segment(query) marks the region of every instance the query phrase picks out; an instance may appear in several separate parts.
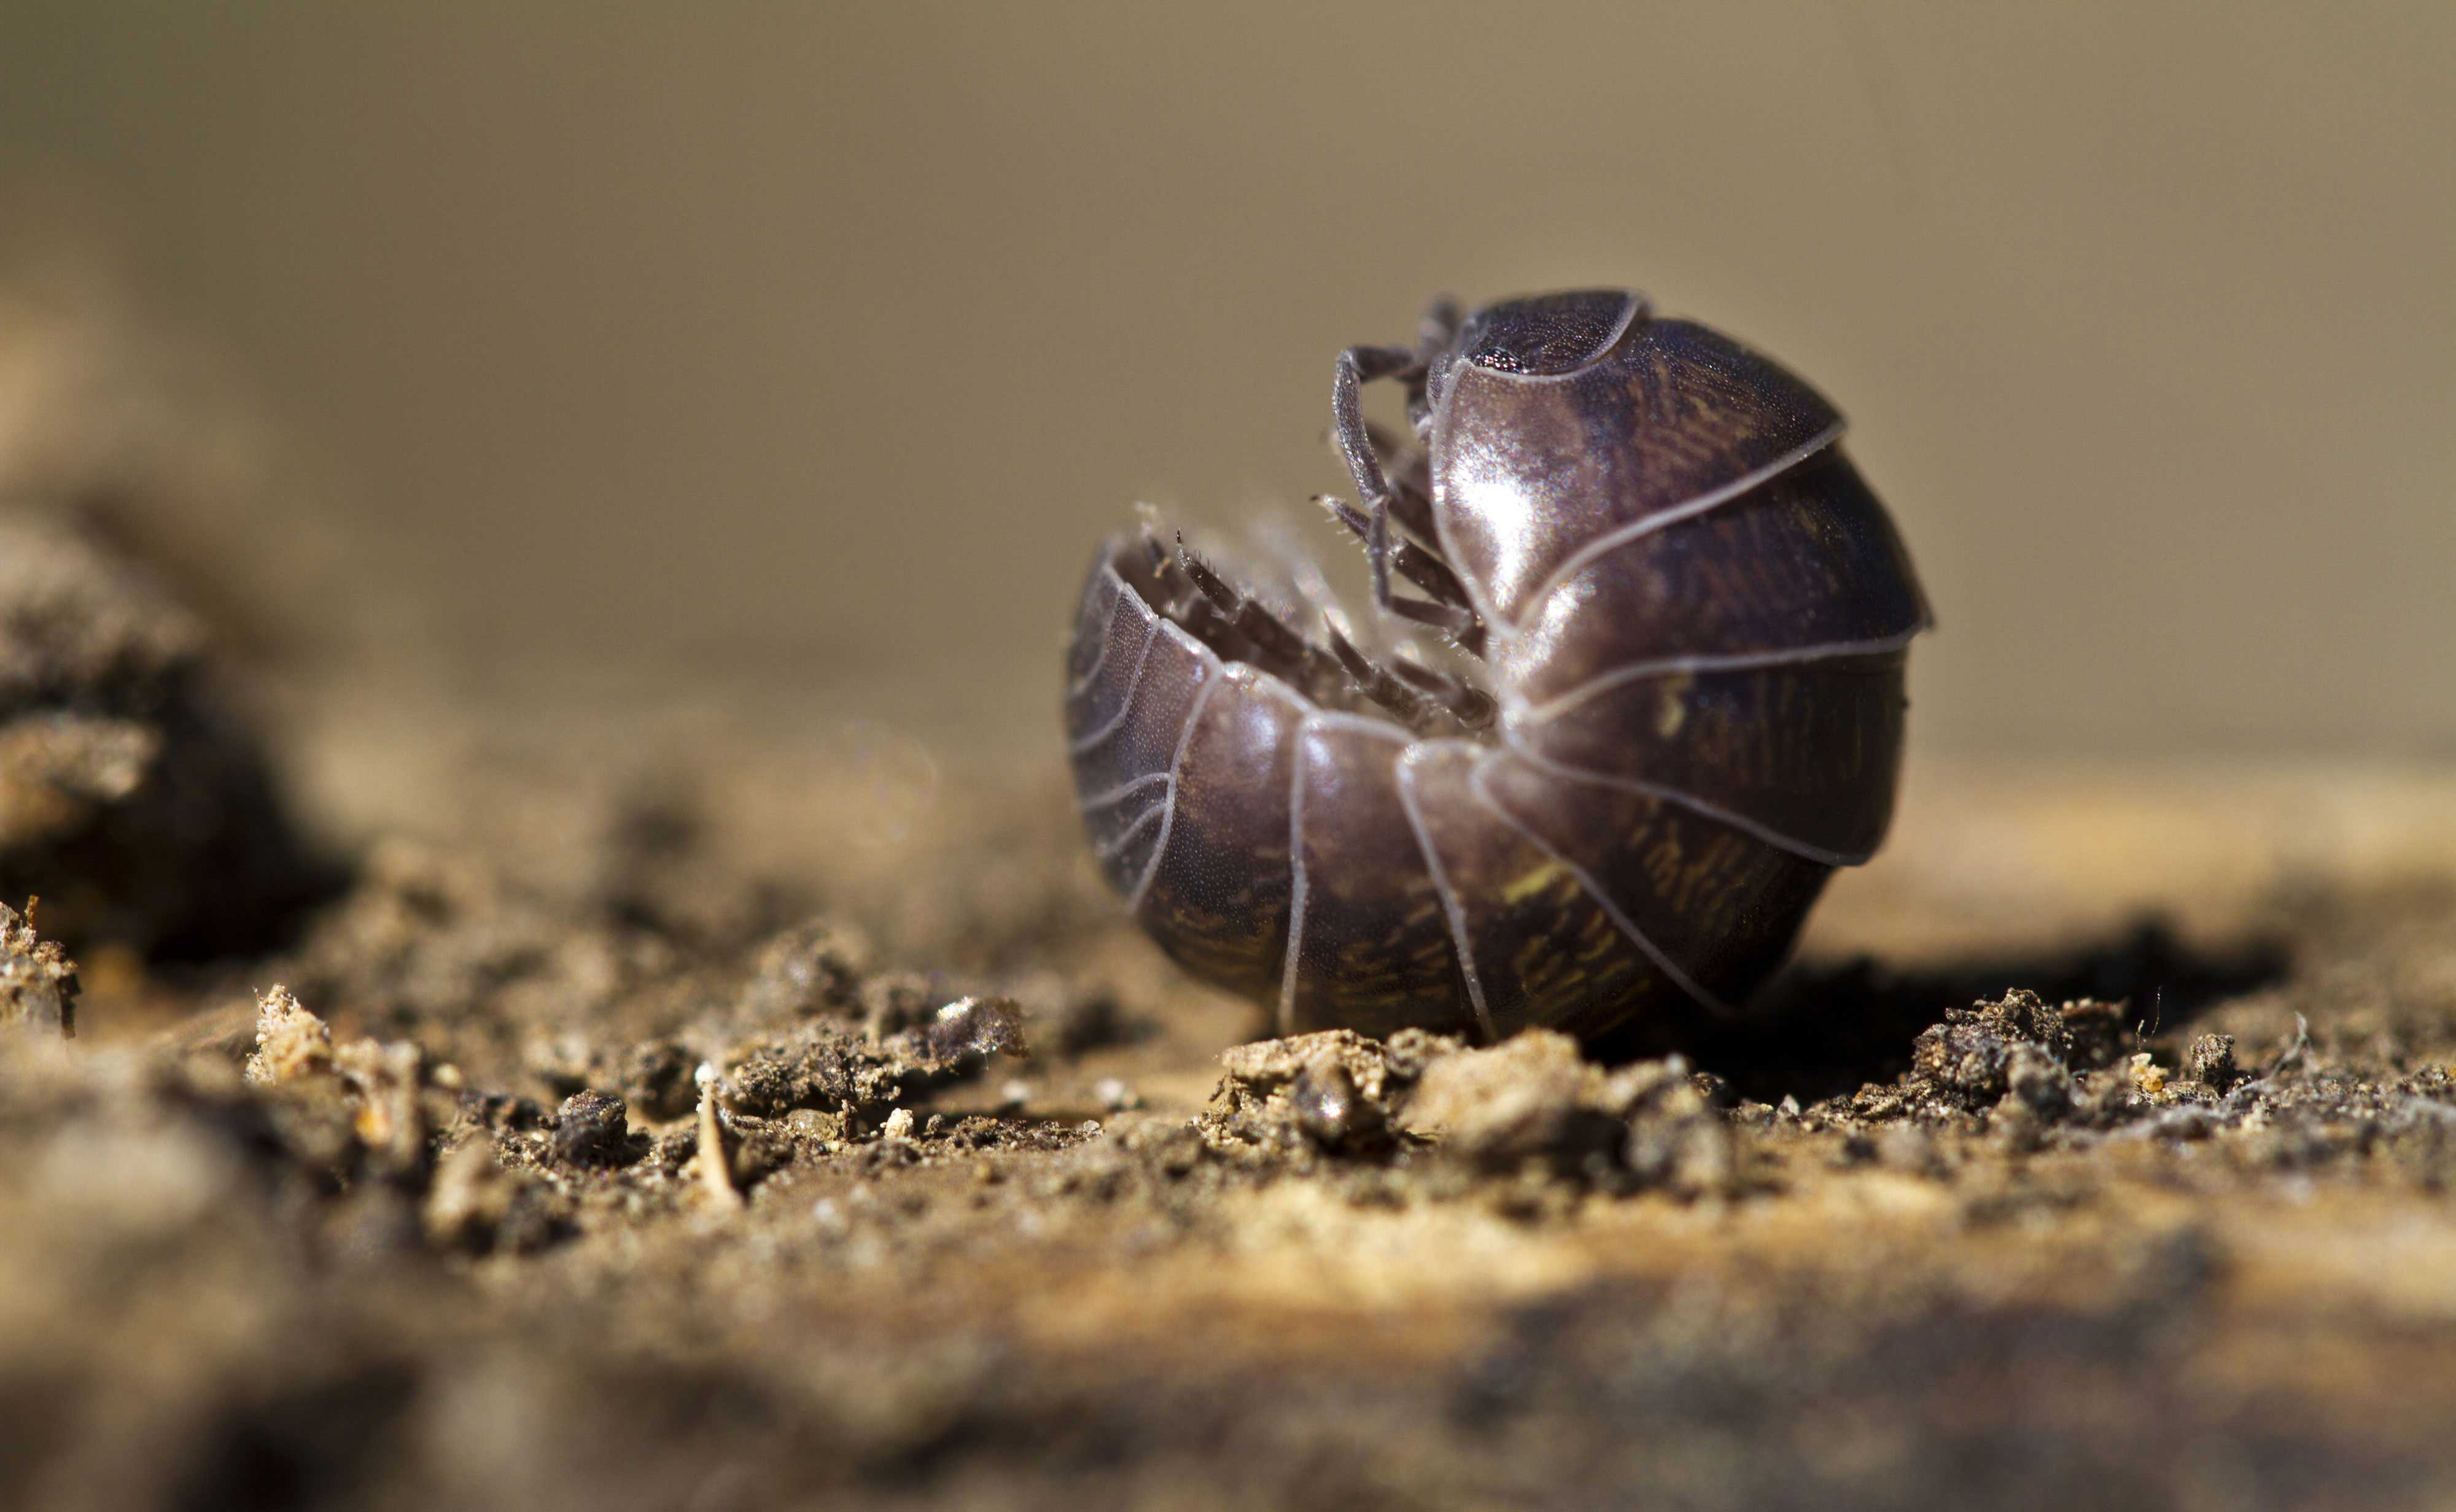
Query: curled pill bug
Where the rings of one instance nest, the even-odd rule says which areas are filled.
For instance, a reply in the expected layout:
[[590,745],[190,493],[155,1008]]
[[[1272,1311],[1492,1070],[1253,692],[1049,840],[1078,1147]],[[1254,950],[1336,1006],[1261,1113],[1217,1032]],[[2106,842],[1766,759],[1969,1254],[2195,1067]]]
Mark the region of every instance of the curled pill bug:
[[[1354,346],[1335,361],[1332,434],[1360,497],[1322,502],[1369,561],[1371,614],[1352,621],[1298,550],[1197,551],[1153,521],[1103,542],[1085,585],[1068,652],[1065,713],[1078,805],[1098,866],[1141,925],[1190,973],[1269,1005],[1281,1033],[1341,1027],[1382,1036],[1409,1026],[1492,1040],[1538,1025],[1592,1038],[1631,1027],[1668,1033],[1735,1008],[1778,968],[1832,870],[1868,860],[1888,829],[1898,780],[1908,645],[1931,617],[1891,520],[1843,452],[1841,415],[1780,365],[1700,323],[1654,317],[1636,293],[1588,290],[1513,299],[1467,315],[1437,303],[1414,346]],[[1359,390],[1379,380],[1403,388],[1409,435],[1388,435],[1364,419]]]

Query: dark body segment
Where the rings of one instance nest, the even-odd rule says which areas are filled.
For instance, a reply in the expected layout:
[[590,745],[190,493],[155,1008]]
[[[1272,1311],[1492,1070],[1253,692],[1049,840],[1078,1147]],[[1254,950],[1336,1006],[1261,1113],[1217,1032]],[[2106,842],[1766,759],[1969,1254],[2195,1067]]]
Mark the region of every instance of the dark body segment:
[[1379,1037],[1410,1026],[1448,1032],[1479,1032],[1443,902],[1399,792],[1396,766],[1410,743],[1405,731],[1382,721],[1327,712],[1307,718],[1298,732],[1292,823],[1298,873],[1290,967],[1280,1015],[1282,1033],[1342,1027]]
[[1157,632],[1159,617],[1140,596],[1128,589],[1109,563],[1110,549],[1105,548],[1089,575],[1075,631],[1070,645],[1066,718],[1070,746],[1079,760],[1082,755],[1098,750],[1101,737],[1122,725],[1147,647]]
[[1874,851],[1891,822],[1908,705],[1903,690],[1906,652],[1893,652],[1721,671],[1667,673],[1623,682],[1537,721],[1512,722],[1507,737],[1530,758],[1580,772],[1617,779],[1730,820],[1773,844],[1832,864],[1856,864]]
[[1120,611],[1134,616],[1137,625],[1149,623],[1135,607],[1119,602],[1127,596],[1123,584],[1114,572],[1104,570],[1109,556],[1105,548],[1086,578],[1079,603],[1076,623],[1069,639],[1066,670],[1066,713],[1070,731],[1087,705],[1085,702],[1093,684],[1105,667],[1112,642],[1108,627]]
[[1685,509],[1704,508],[1727,490],[1744,487],[1831,441],[1840,432],[1839,413],[1797,378],[1729,338],[1689,321],[1639,318],[1616,347],[1586,368],[1559,377],[1526,377],[1461,359],[1450,370],[1449,388],[1432,420],[1432,481],[1441,542],[1452,566],[1483,588],[1487,610],[1512,625],[1523,620],[1549,577],[1618,530]]
[[1641,1014],[1688,1015],[1698,1007],[1627,935],[1574,874],[1517,828],[1476,792],[1476,770],[1494,758],[1488,747],[1462,740],[1421,743],[1403,760],[1401,783],[1427,848],[1438,866],[1463,959],[1473,971],[1472,992],[1496,1036],[1537,1026],[1585,1034]]
[[[1105,662],[1069,713],[1077,797],[1095,857],[1112,885],[1132,895],[1138,891],[1158,849],[1167,824],[1179,747],[1220,668],[1218,659],[1177,626],[1158,617],[1137,594],[1121,584],[1116,606],[1100,632],[1112,638]],[[1114,573],[1104,562],[1097,573]]]
[[1924,626],[1928,617],[1900,541],[1885,512],[1838,447],[1829,447],[1718,507],[1627,537],[1578,563],[1538,603],[1503,657],[1501,671],[1516,701],[1537,707],[1573,695],[1595,683],[1664,663],[1692,659],[1769,661],[1798,653],[1897,646]]
[[1292,886],[1290,807],[1298,727],[1310,706],[1277,679],[1243,664],[1228,664],[1196,722],[1177,766],[1165,844],[1136,912],[1173,958],[1201,978],[1263,1001],[1276,1001],[1282,984]]
[[1619,917],[1633,944],[1709,1007],[1728,1007],[1754,990],[1785,956],[1832,868],[1783,851],[1728,825],[1643,793],[1562,778],[1505,753],[1481,766],[1475,780],[1479,792],[1530,841],[1578,874],[1590,892]]

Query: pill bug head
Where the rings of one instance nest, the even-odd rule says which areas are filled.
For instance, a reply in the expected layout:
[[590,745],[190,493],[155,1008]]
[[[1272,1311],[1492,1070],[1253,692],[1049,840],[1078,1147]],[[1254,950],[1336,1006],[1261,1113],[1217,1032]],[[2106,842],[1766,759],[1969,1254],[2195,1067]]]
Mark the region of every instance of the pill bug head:
[[1627,290],[1585,290],[1527,296],[1496,302],[1474,311],[1451,332],[1427,331],[1432,342],[1426,355],[1423,415],[1437,407],[1447,389],[1455,364],[1463,362],[1499,372],[1549,378],[1571,372],[1601,358],[1645,312],[1645,298]]
[[[1328,504],[1371,559],[1374,601],[1361,616],[1339,609],[1302,562],[1271,571],[1190,550],[1164,525],[1111,540],[1095,560],[1069,652],[1067,720],[1079,805],[1101,868],[1155,939],[1197,975],[1263,1000],[1284,1032],[1341,1026],[1385,1033],[1409,1025],[1493,1036],[1536,1024],[1594,1035],[1638,1020],[1674,1038],[1700,1014],[1728,1011],[1778,966],[1830,870],[1866,859],[1890,823],[1903,727],[1905,648],[1928,614],[1892,522],[1840,451],[1841,417],[1819,394],[1773,361],[1698,323],[1656,317],[1634,293],[1584,291],[1504,300],[1465,317],[1437,303],[1415,345],[1348,348],[1335,366],[1333,434],[1361,497]],[[1377,379],[1403,390],[1412,437],[1382,434],[1364,419],[1357,392]]]
[[1643,298],[1627,290],[1591,290],[1536,296],[1500,302],[1478,310],[1463,323],[1455,341],[1456,356],[1480,366],[1503,372],[1533,376],[1557,376],[1588,365],[1606,354],[1644,308]]

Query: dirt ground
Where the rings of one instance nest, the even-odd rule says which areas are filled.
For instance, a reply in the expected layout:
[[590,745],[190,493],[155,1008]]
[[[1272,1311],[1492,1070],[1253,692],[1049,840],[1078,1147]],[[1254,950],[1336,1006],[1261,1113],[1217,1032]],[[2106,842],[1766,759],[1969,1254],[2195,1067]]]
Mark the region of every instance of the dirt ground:
[[52,515],[0,515],[0,1502],[23,1507],[1555,1506],[2428,1506],[2456,1499],[2456,770],[2354,764],[1915,765],[1893,846],[1831,891],[1799,961],[1748,1017],[1677,1061],[1589,1062],[1557,1038],[1477,1050],[1422,1037],[1264,1042],[1260,1013],[1191,986],[1122,922],[1082,855],[1051,723],[950,740],[773,689],[522,686],[449,696],[375,668],[259,680],[146,567]]

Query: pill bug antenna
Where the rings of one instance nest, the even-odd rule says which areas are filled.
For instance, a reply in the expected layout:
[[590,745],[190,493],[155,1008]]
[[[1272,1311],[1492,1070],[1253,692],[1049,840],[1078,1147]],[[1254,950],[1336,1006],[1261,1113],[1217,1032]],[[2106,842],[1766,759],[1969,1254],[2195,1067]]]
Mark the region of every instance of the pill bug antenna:
[[1375,603],[1387,611],[1394,603],[1391,582],[1391,558],[1393,550],[1389,525],[1389,516],[1385,501],[1377,504],[1369,517],[1365,542],[1371,572],[1373,596]]
[[1422,448],[1369,421],[1365,432],[1376,452],[1386,456],[1385,480],[1391,492],[1387,503],[1393,521],[1420,538],[1430,539],[1433,534],[1427,459]]

